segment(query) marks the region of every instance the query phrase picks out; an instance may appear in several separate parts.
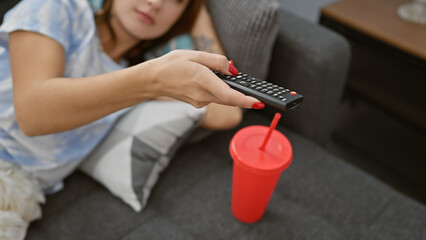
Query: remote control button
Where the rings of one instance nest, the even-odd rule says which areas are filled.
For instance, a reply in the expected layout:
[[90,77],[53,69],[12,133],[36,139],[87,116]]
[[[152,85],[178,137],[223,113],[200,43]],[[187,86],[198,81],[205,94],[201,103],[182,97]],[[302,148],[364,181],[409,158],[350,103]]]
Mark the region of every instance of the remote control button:
[[[292,91],[283,87],[278,86],[278,85],[264,80],[251,77],[247,74],[240,72],[235,76],[221,73],[219,71],[213,70],[214,73],[220,78],[237,90],[243,92],[247,91],[248,89],[252,89],[257,92],[249,91],[248,93],[253,96],[263,97],[265,102],[279,108],[283,109],[295,106],[291,105],[286,106],[286,104],[292,104],[292,100],[287,101],[286,97],[298,95],[295,91]],[[231,82],[235,82],[237,84],[231,84]]]
[[245,81],[237,81],[235,82],[243,86],[248,86],[251,84]]

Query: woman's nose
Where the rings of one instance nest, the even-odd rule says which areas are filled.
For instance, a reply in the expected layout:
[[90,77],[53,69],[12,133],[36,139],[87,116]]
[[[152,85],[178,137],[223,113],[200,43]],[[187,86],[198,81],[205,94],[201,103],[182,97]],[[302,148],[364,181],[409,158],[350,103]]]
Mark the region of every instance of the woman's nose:
[[163,3],[163,0],[147,0],[147,3],[153,7],[153,8],[157,9],[161,7]]

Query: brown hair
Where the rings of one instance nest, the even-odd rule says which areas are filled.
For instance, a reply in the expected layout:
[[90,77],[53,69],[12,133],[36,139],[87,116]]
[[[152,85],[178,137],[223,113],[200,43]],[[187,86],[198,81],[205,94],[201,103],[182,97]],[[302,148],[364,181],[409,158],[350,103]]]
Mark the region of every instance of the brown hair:
[[[182,15],[174,25],[170,29],[170,30],[160,37],[156,39],[152,40],[144,40],[139,43],[125,54],[124,57],[129,63],[129,65],[134,65],[144,61],[144,53],[153,48],[157,46],[164,44],[169,40],[181,34],[188,33],[194,24],[197,16],[200,10],[204,0],[190,0],[185,10]],[[113,2],[115,0],[104,0],[103,5],[101,10],[95,14],[95,18],[96,22],[101,22],[106,23],[107,27],[111,34],[112,38],[112,44],[115,44],[116,37],[110,22],[111,15]]]

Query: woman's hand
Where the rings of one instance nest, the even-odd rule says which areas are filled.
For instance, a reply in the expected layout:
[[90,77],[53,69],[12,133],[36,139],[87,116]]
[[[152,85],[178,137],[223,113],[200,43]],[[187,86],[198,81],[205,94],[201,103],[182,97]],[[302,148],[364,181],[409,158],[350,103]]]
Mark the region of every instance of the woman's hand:
[[[225,56],[198,51],[188,50],[175,50],[163,56],[145,63],[149,65],[149,71],[154,83],[151,89],[159,96],[166,96],[186,102],[198,108],[205,106],[213,102],[226,105],[250,108],[255,103],[259,101],[252,97],[243,94],[231,88],[211,71],[216,70],[224,74],[232,75],[229,71],[229,62]],[[142,72],[141,74],[147,74]]]

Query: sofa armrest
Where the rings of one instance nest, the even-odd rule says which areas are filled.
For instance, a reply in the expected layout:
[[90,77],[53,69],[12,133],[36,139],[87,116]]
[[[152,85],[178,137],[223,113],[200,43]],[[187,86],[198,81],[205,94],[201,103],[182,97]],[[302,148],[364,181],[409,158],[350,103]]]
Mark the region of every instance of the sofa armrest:
[[[350,58],[350,47],[348,41],[341,36],[319,25],[304,20],[281,9],[280,8],[279,27],[279,32],[274,47],[268,76],[268,80],[279,84],[290,89],[301,93],[304,97],[304,102],[298,107],[292,110],[284,116],[281,123],[293,129],[319,143],[324,144],[329,138],[337,116],[338,105],[342,95]],[[269,113],[275,110],[267,109]]]

